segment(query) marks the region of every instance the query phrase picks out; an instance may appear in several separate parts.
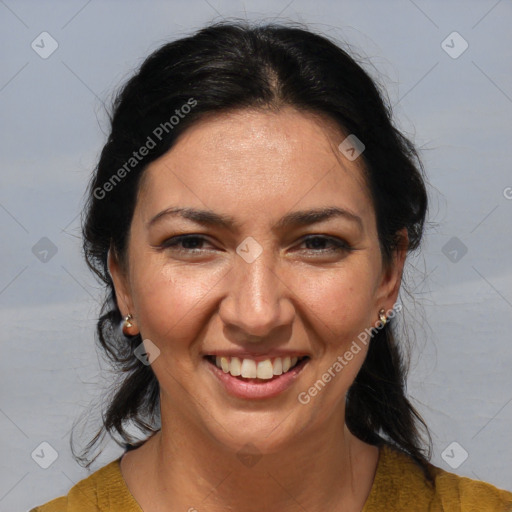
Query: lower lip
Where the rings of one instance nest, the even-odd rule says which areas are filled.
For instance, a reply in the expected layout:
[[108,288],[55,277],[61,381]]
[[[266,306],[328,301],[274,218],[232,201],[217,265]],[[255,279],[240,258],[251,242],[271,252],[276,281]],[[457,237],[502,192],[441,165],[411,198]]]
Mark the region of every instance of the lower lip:
[[232,376],[230,373],[225,373],[209,360],[205,359],[205,361],[211,371],[223,385],[228,394],[239,398],[248,399],[265,399],[274,397],[291,387],[309,360],[305,359],[291,370],[281,375],[268,380],[254,379],[244,379]]

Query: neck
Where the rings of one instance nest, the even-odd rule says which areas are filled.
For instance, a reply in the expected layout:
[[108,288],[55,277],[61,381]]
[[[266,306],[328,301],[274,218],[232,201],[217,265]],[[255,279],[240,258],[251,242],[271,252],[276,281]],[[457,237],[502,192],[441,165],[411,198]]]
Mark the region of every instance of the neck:
[[[134,453],[143,450],[136,464],[145,481],[143,486],[125,478],[132,493],[145,511],[176,510],[220,512],[227,509],[248,512],[259,512],[266,509],[293,511],[329,509],[359,512],[363,507],[372,485],[378,458],[378,449],[363,443],[352,435],[344,425],[344,416],[342,411],[332,417],[322,432],[310,432],[306,435],[296,436],[287,446],[282,445],[268,453],[262,453],[252,445],[239,450],[231,449],[179,418],[162,413],[162,429]],[[145,485],[150,482],[151,492]]]

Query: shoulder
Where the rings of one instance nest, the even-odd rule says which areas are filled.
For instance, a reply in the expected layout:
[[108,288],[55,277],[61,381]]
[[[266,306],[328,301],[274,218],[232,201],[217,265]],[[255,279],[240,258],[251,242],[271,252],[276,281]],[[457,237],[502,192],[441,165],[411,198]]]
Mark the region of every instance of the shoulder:
[[118,458],[93,473],[88,477],[80,481],[72,487],[67,496],[60,497],[33,509],[29,512],[95,512],[99,509],[103,512],[141,512],[140,508],[128,489],[121,473]]
[[409,511],[413,503],[416,511],[442,512],[446,511],[455,512],[512,512],[512,493],[497,488],[487,483],[459,476],[432,465],[428,467],[430,480],[418,463],[408,455],[388,446],[381,447],[379,462],[373,486],[363,512],[373,512],[381,509],[385,504],[395,511]]
[[512,512],[512,493],[505,490],[499,489],[488,483],[472,479],[465,477],[461,477],[438,468],[434,468],[435,472],[435,493],[436,501],[444,506],[443,510],[459,510],[462,512],[471,512],[475,511],[486,512]]
[[67,497],[61,497],[53,500],[43,505],[33,508],[28,512],[66,512],[69,510],[67,504]]

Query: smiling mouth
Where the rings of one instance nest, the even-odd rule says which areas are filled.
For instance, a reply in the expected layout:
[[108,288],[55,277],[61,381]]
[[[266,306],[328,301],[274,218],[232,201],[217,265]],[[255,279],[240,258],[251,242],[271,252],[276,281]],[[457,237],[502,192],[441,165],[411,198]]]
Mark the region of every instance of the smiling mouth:
[[270,358],[259,362],[249,358],[244,358],[209,355],[205,357],[207,361],[223,371],[240,380],[248,382],[263,382],[272,380],[297,368],[304,365],[309,360],[309,356],[297,357],[280,357]]

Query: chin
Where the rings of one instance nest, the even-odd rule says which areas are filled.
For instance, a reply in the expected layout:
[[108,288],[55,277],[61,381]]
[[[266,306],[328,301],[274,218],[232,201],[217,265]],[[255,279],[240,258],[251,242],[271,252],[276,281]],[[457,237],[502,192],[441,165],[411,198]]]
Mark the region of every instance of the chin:
[[[225,414],[220,417],[214,413],[209,419],[210,433],[222,446],[235,453],[247,451],[253,451],[263,455],[275,453],[291,448],[292,445],[297,443],[300,433],[307,426],[299,427],[300,422],[294,413],[286,410],[279,414],[274,411],[246,411],[242,412],[233,412],[227,416]],[[218,421],[210,421],[216,417]]]

